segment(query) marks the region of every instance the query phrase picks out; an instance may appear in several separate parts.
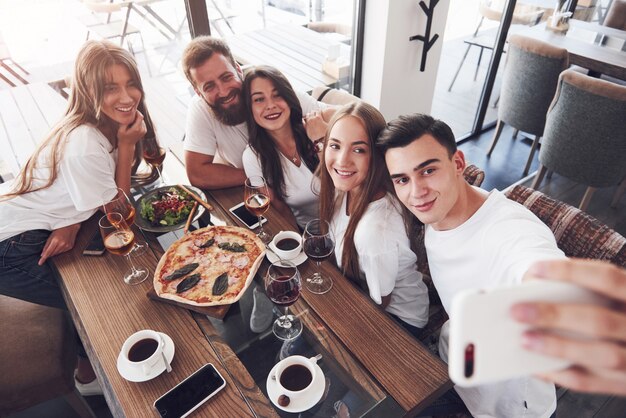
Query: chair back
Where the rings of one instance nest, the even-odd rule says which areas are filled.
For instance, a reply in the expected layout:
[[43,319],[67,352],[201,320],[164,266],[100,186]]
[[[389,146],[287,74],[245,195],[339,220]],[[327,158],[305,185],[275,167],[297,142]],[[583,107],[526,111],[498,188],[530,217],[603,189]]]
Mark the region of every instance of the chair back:
[[626,30],[626,0],[614,0],[606,15],[603,25],[605,26],[622,30]]
[[626,116],[626,86],[622,86],[603,80],[587,76],[572,70],[567,70],[561,74],[556,95],[548,113],[543,142],[538,159],[545,167],[580,183],[593,187],[604,187],[616,185],[626,177],[626,126],[624,121]]
[[537,40],[513,34],[509,39],[509,46],[503,79],[498,114],[498,119],[518,129],[533,135],[542,136],[544,129],[547,111],[555,93],[559,74],[568,67],[568,51]]
[[525,206],[552,230],[556,239],[558,247],[569,257],[605,260],[622,267],[626,267],[626,238],[593,217],[566,203],[554,199],[538,191],[518,185],[504,192],[508,198]]
[[351,94],[346,91],[327,87],[328,86],[318,86],[313,89],[311,94],[313,98],[319,101],[327,104],[336,105],[345,105],[356,101],[360,101],[361,99]]

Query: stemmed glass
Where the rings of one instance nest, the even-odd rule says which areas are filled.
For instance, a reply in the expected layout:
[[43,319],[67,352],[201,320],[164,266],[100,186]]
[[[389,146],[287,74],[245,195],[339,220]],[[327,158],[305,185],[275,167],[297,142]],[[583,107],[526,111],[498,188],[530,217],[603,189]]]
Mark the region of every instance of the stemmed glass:
[[166,155],[166,150],[160,146],[156,138],[148,138],[143,141],[143,157],[146,162],[157,170],[161,184],[165,185],[161,171],[161,168]]
[[251,176],[245,180],[244,203],[247,209],[254,215],[258,217],[260,230],[257,236],[263,243],[267,244],[271,241],[272,236],[264,231],[262,224],[262,215],[269,209],[270,199],[269,189],[265,179],[261,176]]
[[296,266],[289,261],[283,260],[270,265],[265,280],[265,287],[266,293],[270,300],[276,304],[285,308],[285,314],[276,319],[273,325],[273,331],[277,338],[284,340],[292,340],[301,334],[302,330],[302,322],[296,317],[290,315],[288,310],[290,306],[298,300],[301,292],[301,276]]
[[132,269],[124,276],[124,282],[130,285],[135,285],[144,281],[148,276],[148,269],[136,268],[130,255],[133,250],[135,235],[126,222],[122,214],[115,212],[111,212],[100,218],[99,222],[100,232],[106,249],[113,254],[126,256]]
[[329,291],[332,287],[333,283],[331,278],[322,276],[320,270],[320,263],[331,256],[334,250],[334,238],[328,222],[320,219],[313,219],[306,224],[303,236],[303,246],[305,254],[316,262],[316,271],[312,276],[307,278],[305,282],[305,287],[311,292],[317,294],[323,294]]
[[[130,227],[135,223],[136,211],[131,201],[122,188],[114,188],[106,191],[103,195],[103,209],[105,214],[114,213],[118,213],[122,215],[127,225]],[[146,246],[135,241],[135,243],[132,250],[134,251]],[[115,193],[114,197],[109,201],[106,200],[109,195]]]

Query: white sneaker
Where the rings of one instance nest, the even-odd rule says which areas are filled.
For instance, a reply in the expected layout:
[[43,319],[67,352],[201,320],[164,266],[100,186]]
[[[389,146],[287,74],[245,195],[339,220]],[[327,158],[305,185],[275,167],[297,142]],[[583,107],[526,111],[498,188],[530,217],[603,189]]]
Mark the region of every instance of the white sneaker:
[[88,383],[82,383],[77,380],[76,375],[74,375],[75,386],[79,393],[83,396],[103,395],[103,391],[97,379],[97,378],[92,381]]

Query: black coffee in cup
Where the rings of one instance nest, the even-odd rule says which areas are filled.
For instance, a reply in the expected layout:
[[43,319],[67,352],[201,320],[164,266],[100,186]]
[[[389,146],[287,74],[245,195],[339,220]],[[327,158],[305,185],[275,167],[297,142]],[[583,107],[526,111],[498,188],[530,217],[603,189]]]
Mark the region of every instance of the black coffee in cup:
[[276,243],[276,247],[281,250],[284,251],[289,251],[294,249],[298,247],[299,243],[296,239],[290,238],[283,238]]
[[152,356],[156,351],[158,347],[159,343],[155,339],[149,338],[144,339],[140,340],[133,344],[128,353],[128,359],[133,362],[140,362],[145,360]]
[[300,391],[308,387],[312,380],[312,375],[310,371],[307,367],[300,364],[294,364],[285,368],[280,375],[280,383],[285,389],[296,392],[296,391]]

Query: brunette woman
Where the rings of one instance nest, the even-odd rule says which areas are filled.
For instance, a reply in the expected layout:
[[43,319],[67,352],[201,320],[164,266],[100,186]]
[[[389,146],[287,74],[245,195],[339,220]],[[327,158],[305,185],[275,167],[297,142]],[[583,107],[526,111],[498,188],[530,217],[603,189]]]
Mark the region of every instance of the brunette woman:
[[303,122],[303,108],[306,114],[320,109],[327,118],[334,110],[320,108],[318,104],[308,95],[297,95],[284,75],[274,68],[266,66],[257,66],[246,75],[243,85],[243,93],[248,111],[249,145],[243,153],[243,164],[247,177],[258,175],[265,177],[271,189],[271,205],[294,223],[303,228],[309,220],[318,217],[317,179],[313,174],[318,165],[319,161],[314,145],[307,136]]
[[428,319],[428,292],[417,269],[415,253],[411,250],[399,202],[393,193],[392,185],[382,155],[375,150],[375,140],[385,125],[384,116],[376,109],[363,101],[341,107],[330,121],[322,153],[319,173],[320,181],[320,217],[329,222],[336,240],[335,254],[338,265],[346,276],[361,284],[368,289],[371,298],[380,305],[416,337]]

